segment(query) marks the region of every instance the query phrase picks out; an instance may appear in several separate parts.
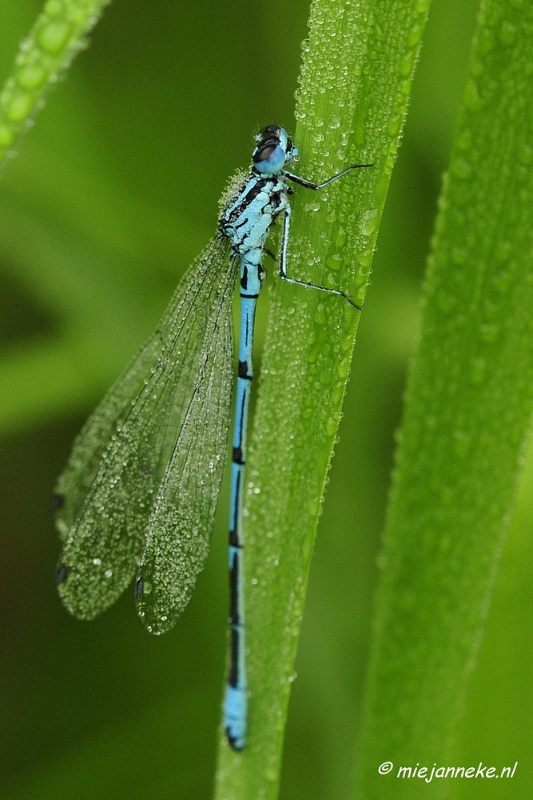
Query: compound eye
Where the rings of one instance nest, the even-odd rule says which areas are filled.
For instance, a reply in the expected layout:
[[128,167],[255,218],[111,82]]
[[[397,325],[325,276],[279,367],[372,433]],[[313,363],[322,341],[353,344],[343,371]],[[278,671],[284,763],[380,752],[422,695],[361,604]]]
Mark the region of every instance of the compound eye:
[[285,152],[278,142],[274,142],[270,141],[257,148],[253,156],[253,161],[256,168],[260,173],[271,174],[278,172],[283,169],[286,158]]
[[268,160],[272,154],[276,149],[278,143],[270,143],[260,147],[254,158],[255,163]]

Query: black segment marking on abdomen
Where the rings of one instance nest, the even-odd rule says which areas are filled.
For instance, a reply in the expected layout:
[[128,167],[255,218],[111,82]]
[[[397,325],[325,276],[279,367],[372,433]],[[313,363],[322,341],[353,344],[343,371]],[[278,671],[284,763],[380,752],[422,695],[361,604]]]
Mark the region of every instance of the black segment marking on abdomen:
[[239,359],[238,366],[238,377],[247,380],[252,380],[253,376],[251,373],[249,365],[247,361],[240,361]]

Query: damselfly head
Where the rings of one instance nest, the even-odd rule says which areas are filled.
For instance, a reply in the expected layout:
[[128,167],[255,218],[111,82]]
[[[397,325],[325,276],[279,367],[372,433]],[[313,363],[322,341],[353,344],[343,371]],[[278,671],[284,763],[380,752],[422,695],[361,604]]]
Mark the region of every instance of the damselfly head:
[[295,159],[298,155],[298,150],[294,146],[285,129],[275,125],[271,125],[261,130],[256,137],[256,147],[253,152],[252,156],[255,169],[263,174],[274,174],[280,172],[288,161]]

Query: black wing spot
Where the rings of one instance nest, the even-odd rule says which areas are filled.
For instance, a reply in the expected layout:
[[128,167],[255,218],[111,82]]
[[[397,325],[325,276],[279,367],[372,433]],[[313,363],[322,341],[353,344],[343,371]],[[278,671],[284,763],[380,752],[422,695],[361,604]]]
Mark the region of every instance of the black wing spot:
[[65,497],[63,494],[55,493],[51,496],[50,502],[52,511],[58,511],[64,506],[65,502]]
[[66,579],[68,575],[68,568],[63,564],[59,565],[56,571],[55,580],[57,586],[63,583]]

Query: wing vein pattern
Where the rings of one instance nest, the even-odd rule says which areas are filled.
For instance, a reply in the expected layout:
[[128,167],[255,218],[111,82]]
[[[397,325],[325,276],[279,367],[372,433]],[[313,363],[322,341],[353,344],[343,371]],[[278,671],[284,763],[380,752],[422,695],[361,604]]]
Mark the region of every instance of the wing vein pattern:
[[57,520],[64,542],[58,569],[58,589],[65,606],[79,618],[92,619],[114,603],[138,571],[139,616],[152,634],[169,630],[188,602],[198,574],[205,562],[227,449],[233,372],[232,300],[238,269],[238,260],[231,258],[228,240],[214,239],[191,265],[175,293],[155,333],[142,348],[78,435],[70,459],[56,486]]

